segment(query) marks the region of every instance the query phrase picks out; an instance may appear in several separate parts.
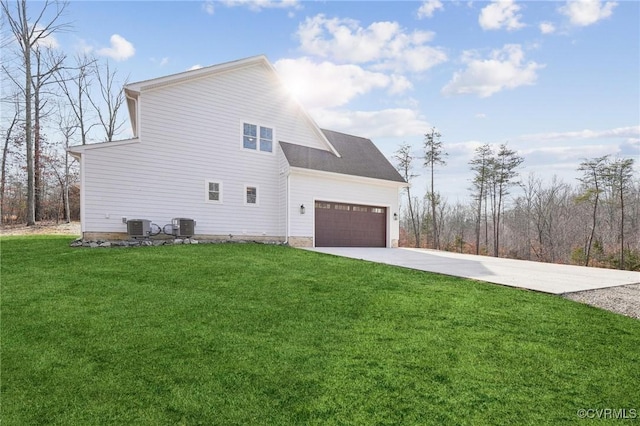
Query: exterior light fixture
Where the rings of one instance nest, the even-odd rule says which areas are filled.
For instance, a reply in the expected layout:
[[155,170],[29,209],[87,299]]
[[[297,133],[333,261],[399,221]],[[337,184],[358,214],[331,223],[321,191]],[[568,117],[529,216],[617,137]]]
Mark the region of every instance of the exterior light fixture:
[[394,221],[397,221],[398,219],[398,214],[396,213],[394,213],[393,216]]
[[304,204],[301,204],[300,207],[300,214],[304,215],[306,210]]

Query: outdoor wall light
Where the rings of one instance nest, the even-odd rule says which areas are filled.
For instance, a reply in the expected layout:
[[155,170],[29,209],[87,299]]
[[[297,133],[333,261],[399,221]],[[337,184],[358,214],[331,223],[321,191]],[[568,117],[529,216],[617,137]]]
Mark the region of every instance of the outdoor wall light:
[[300,207],[300,214],[305,214],[306,209],[305,208],[304,204],[301,204]]
[[394,213],[393,216],[394,221],[397,221],[398,219],[398,214],[396,213]]

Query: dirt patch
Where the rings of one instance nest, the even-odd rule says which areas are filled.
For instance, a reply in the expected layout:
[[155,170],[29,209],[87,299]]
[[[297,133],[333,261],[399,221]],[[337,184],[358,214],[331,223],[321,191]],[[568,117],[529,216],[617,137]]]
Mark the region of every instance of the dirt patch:
[[0,235],[5,236],[34,235],[66,235],[80,237],[81,235],[81,226],[79,222],[64,223],[46,222],[39,222],[32,226],[27,226],[23,224],[17,225],[3,225],[0,229]]

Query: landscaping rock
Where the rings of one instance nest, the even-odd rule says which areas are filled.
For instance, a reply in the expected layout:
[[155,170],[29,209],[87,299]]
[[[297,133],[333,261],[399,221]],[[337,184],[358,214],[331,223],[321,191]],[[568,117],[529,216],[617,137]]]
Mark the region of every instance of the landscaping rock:
[[281,245],[285,245],[283,242],[273,241],[223,240],[197,240],[193,238],[187,238],[183,239],[177,238],[175,239],[163,239],[123,240],[109,241],[97,240],[93,241],[78,239],[70,243],[70,247],[77,248],[77,247],[96,248],[129,247],[144,247],[169,245],[196,244],[223,244],[236,243],[245,244],[249,243]]

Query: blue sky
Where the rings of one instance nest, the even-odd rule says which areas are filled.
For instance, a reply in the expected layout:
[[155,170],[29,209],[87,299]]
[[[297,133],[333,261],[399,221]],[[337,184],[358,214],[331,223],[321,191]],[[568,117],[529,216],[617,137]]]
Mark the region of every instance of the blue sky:
[[[448,154],[448,165],[437,172],[437,184],[451,203],[466,198],[471,177],[467,164],[476,147],[484,143],[505,143],[525,157],[522,178],[532,171],[547,179],[555,174],[573,185],[581,159],[608,154],[637,158],[640,151],[640,3],[635,1],[396,1],[227,1],[150,2],[71,1],[65,18],[73,23],[73,31],[57,35],[58,46],[69,54],[87,50],[106,59],[133,82],[265,53],[285,82],[321,127],[371,138],[388,157],[404,142],[412,143],[419,158],[424,133],[434,126],[440,131]],[[415,171],[422,175],[414,184],[420,189],[425,185],[427,172],[417,158]]]

